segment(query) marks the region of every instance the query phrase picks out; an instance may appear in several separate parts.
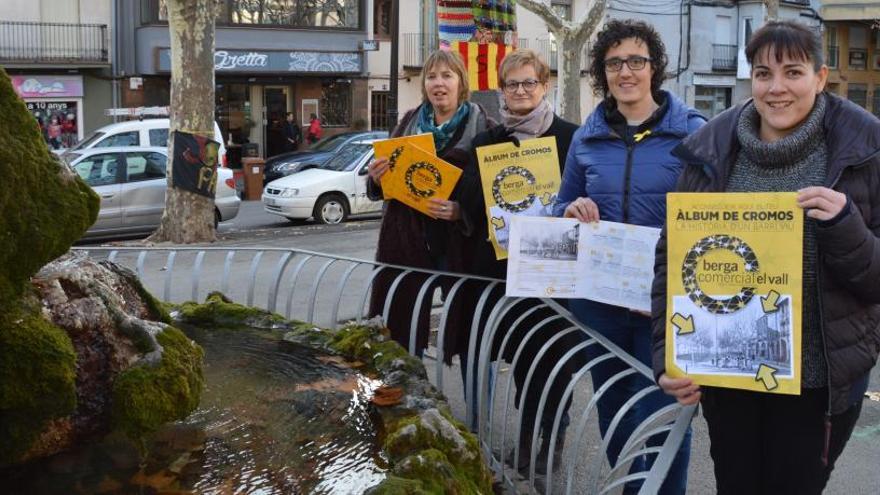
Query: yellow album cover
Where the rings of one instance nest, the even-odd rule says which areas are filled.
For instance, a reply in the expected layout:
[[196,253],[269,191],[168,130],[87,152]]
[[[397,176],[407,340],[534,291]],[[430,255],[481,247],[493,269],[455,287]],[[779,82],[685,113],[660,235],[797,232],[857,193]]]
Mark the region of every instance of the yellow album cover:
[[375,157],[387,157],[389,160],[389,170],[382,177],[380,181],[383,191],[383,195],[385,199],[391,199],[394,195],[394,191],[390,190],[394,181],[392,177],[396,170],[397,161],[406,146],[414,146],[423,150],[432,155],[436,155],[435,147],[432,133],[421,134],[388,139],[374,142],[373,145]]
[[394,149],[394,171],[385,174],[388,178],[388,189],[383,185],[383,192],[386,199],[395,199],[423,213],[428,214],[427,205],[430,198],[448,199],[452,192],[462,173],[461,169],[416,146],[409,145]]
[[559,189],[561,181],[557,148],[555,136],[521,141],[519,147],[512,143],[503,143],[476,148],[487,215],[489,238],[494,248],[497,259],[506,259],[510,234],[511,220],[513,216],[552,216],[552,206]]
[[666,369],[671,377],[689,376],[697,384],[784,394],[799,394],[801,379],[801,321],[804,211],[797,206],[796,193],[672,193],[667,195],[667,234],[668,240],[666,338]]

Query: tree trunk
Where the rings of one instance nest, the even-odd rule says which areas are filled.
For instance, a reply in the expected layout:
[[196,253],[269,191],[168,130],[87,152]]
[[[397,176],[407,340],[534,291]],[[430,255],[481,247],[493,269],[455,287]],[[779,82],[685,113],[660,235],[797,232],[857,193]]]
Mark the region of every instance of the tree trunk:
[[583,48],[593,32],[603,19],[606,1],[602,0],[594,0],[590,6],[576,23],[569,22],[563,19],[551,9],[549,2],[542,0],[519,0],[518,4],[536,15],[543,20],[556,39],[558,48],[557,60],[558,64],[557,81],[557,99],[560,117],[573,123],[581,124],[580,99],[581,61],[583,54]]
[[559,115],[564,119],[575,124],[581,124],[581,114],[580,109],[581,97],[580,72],[583,49],[583,43],[569,36],[558,40],[558,49],[557,98]]
[[[214,139],[214,106],[215,102],[214,57],[215,23],[217,12],[217,0],[167,0],[168,18],[171,47],[171,59],[170,134],[178,130]],[[164,213],[158,230],[148,238],[148,242],[170,242],[182,244],[201,242],[213,242],[215,238],[213,199],[180,189],[172,187],[173,149],[173,139],[169,139],[169,157],[167,171],[167,188]]]

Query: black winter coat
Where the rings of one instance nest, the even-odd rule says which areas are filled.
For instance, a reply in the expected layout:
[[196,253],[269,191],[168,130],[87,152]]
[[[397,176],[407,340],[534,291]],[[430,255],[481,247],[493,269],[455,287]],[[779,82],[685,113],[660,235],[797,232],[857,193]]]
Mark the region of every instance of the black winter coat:
[[[829,412],[837,415],[850,407],[867,385],[866,379],[880,352],[880,219],[880,120],[853,103],[828,93],[828,103],[824,119],[824,126],[828,155],[828,171],[824,185],[847,195],[849,203],[836,218],[818,224],[818,263],[817,270],[822,331],[829,378]],[[672,152],[687,164],[675,190],[683,192],[724,192],[739,149],[735,128],[746,102],[722,113],[684,141]],[[667,262],[666,232],[664,228],[657,246],[652,296],[653,366],[656,377],[665,372],[665,341]]]
[[[485,276],[502,279],[506,279],[507,260],[497,260],[489,238],[485,203],[477,158],[475,148],[483,146],[515,141],[515,139],[503,125],[498,125],[474,137],[473,143],[474,151],[465,165],[461,183],[462,192],[460,196],[461,209],[467,214],[473,230],[471,238],[474,242],[474,251],[470,259],[473,265],[468,272]],[[560,176],[561,177],[573,136],[578,126],[554,115],[550,129],[539,137],[556,137]]]

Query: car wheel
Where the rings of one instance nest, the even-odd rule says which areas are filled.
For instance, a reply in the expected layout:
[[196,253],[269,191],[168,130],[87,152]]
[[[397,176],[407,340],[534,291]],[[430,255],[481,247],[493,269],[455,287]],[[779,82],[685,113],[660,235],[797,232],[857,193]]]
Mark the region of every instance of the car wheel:
[[221,220],[221,216],[219,210],[215,208],[214,215],[214,227],[216,231],[218,227]]
[[343,196],[333,194],[320,197],[314,208],[313,215],[316,221],[323,224],[337,224],[345,221],[349,213],[347,202]]

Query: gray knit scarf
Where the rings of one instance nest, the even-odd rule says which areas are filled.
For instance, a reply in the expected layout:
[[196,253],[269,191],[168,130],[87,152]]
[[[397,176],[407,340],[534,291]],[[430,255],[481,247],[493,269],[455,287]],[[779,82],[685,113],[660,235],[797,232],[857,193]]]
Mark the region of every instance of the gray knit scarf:
[[500,113],[502,123],[506,129],[510,130],[512,135],[520,140],[531,139],[542,135],[548,131],[553,122],[554,114],[552,107],[546,99],[542,99],[540,103],[531,112],[526,115],[520,115],[511,113],[505,105],[501,106]]
[[[822,185],[826,177],[828,156],[823,126],[823,120],[827,102],[824,94],[820,94],[807,118],[794,132],[774,142],[765,142],[760,139],[760,117],[753,103],[746,106],[741,115],[737,127],[737,138],[741,147],[730,175],[726,190],[730,192],[772,192],[795,191],[804,187]],[[818,261],[816,221],[806,217],[804,228],[802,331],[802,388],[818,388],[827,386],[827,366],[823,350],[816,266]]]

